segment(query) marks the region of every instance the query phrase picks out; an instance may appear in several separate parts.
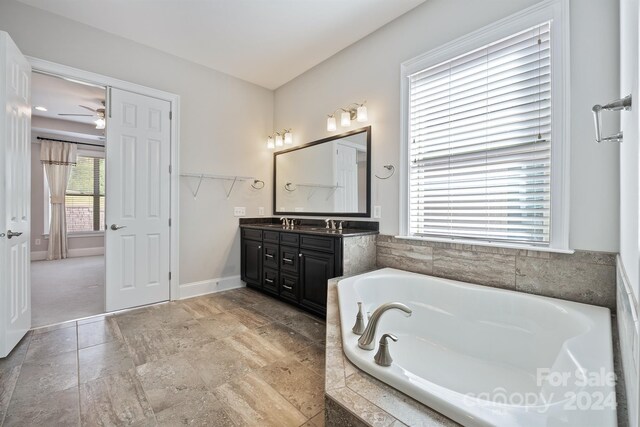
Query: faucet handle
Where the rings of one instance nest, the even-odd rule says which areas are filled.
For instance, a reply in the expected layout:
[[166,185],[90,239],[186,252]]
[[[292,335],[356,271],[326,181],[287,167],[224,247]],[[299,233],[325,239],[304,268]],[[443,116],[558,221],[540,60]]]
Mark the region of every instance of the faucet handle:
[[345,221],[340,221],[339,224],[338,228],[339,230],[343,230],[343,222]]
[[330,228],[330,223],[331,219],[327,219],[325,220],[326,226],[325,228],[328,229]]
[[379,347],[378,351],[374,357],[374,361],[379,365],[384,366],[390,366],[393,361],[389,351],[387,338],[389,338],[395,342],[399,341],[396,335],[386,333],[382,335],[382,336],[379,342]]
[[362,308],[362,302],[358,302],[358,312],[356,317],[356,321],[352,329],[352,332],[357,335],[362,335],[366,327],[365,324]]

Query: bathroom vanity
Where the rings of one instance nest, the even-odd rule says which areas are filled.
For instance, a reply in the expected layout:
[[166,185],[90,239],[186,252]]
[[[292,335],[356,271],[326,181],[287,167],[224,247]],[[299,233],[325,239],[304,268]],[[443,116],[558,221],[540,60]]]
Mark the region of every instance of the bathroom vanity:
[[375,239],[378,232],[378,222],[344,221],[342,230],[325,228],[325,221],[313,220],[299,220],[300,224],[290,228],[284,228],[276,218],[240,219],[241,241],[241,278],[248,286],[322,316],[326,315],[327,283],[329,279],[347,274],[355,274],[373,269],[375,265]]

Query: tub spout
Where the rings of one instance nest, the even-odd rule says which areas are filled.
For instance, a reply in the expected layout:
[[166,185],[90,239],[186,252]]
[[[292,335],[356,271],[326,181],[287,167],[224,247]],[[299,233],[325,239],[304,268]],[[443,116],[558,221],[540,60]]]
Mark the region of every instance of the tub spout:
[[363,349],[369,351],[374,349],[375,345],[374,341],[375,341],[377,325],[383,313],[391,309],[397,309],[401,310],[407,314],[407,317],[411,316],[412,310],[404,304],[397,302],[387,303],[383,304],[374,311],[362,335],[358,341],[358,346]]

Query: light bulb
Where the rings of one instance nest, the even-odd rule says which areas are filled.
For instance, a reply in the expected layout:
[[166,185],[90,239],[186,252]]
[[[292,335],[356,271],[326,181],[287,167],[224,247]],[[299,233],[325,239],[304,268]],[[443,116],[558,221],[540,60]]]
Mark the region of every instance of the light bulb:
[[332,115],[333,116],[329,116],[327,120],[327,131],[335,131],[337,127],[336,124],[336,120],[334,116]]
[[284,144],[285,144],[289,145],[293,143],[292,139],[292,135],[290,131],[286,131],[284,135]]
[[282,135],[278,134],[275,137],[275,143],[276,147],[280,147],[283,146],[283,139]]
[[351,121],[350,112],[348,111],[343,111],[341,115],[341,126],[344,127],[348,127],[351,125]]
[[270,149],[274,149],[275,147],[274,140],[272,136],[269,136],[267,139],[267,148]]
[[357,108],[357,121],[360,122],[364,122],[368,120],[367,108],[363,105],[361,105],[361,106]]
[[106,122],[104,118],[100,118],[94,121],[94,122],[96,125],[96,129],[102,130],[100,129],[105,129]]

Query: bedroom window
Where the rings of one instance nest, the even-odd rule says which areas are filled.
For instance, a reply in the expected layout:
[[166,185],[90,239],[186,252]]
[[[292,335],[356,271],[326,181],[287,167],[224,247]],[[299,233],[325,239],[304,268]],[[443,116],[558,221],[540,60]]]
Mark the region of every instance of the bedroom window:
[[104,230],[105,192],[105,175],[104,158],[78,155],[77,164],[73,167],[67,188],[65,200],[67,229],[69,233],[78,233]]
[[556,50],[564,49],[557,23],[552,19],[539,21],[516,30],[519,22],[514,22],[481,32],[484,43],[478,44],[478,37],[467,37],[433,53],[403,64],[404,108],[405,129],[403,149],[405,172],[403,235],[412,237],[568,249],[564,196],[567,169],[564,164],[568,142],[562,115],[565,94],[562,58]]

